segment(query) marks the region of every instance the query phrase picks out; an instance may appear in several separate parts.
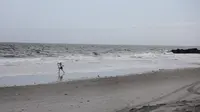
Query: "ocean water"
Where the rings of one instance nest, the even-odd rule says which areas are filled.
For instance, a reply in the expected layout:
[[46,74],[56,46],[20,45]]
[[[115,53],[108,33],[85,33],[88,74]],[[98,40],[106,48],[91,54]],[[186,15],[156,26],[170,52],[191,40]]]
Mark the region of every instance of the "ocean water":
[[64,69],[66,73],[63,80],[73,80],[90,78],[103,77],[123,75],[132,74],[138,74],[154,70],[165,69],[172,69],[194,67],[199,67],[200,63],[200,54],[174,54],[170,52],[171,49],[182,48],[192,48],[196,46],[189,47],[177,46],[142,46],[130,45],[132,46],[124,45],[95,45],[55,44],[45,44],[23,43],[0,43],[0,86],[27,85],[56,82],[58,74],[57,62],[62,62],[64,65]]

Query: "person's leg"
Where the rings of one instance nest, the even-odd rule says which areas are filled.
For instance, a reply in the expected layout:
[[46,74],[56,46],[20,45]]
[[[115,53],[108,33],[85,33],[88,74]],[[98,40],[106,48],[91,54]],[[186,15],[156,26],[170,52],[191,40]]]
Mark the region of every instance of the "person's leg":
[[61,69],[63,73],[64,75],[65,73],[63,69]]
[[58,76],[60,76],[60,69],[58,69]]

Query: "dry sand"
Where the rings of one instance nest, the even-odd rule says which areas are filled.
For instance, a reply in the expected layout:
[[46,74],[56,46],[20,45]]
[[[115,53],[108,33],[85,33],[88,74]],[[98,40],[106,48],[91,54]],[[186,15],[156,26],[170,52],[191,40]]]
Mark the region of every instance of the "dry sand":
[[187,110],[190,112],[195,111],[200,112],[199,108],[200,96],[200,71],[199,67],[194,69],[170,70],[162,70],[158,72],[147,73],[138,75],[133,75],[125,76],[94,79],[78,81],[68,82],[63,82],[55,84],[37,85],[32,86],[10,87],[4,87],[0,88],[0,112],[150,112],[186,112]]

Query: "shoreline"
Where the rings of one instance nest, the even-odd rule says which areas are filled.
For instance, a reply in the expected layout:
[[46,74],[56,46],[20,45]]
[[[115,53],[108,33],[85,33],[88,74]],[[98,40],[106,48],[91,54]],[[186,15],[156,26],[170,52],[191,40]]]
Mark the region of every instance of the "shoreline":
[[[182,68],[179,68],[165,69],[149,70],[137,73],[131,73],[123,74],[113,75],[107,76],[105,75],[101,77],[97,77],[99,76],[97,75],[101,73],[92,72],[87,74],[98,74],[91,77],[84,77],[67,79],[65,78],[61,81],[59,81],[57,75],[56,76],[52,75],[24,75],[10,76],[6,76],[0,77],[0,88],[7,87],[25,86],[29,86],[40,85],[54,84],[66,82],[73,82],[87,80],[85,81],[100,79],[109,78],[118,77],[122,77],[138,75],[149,74],[156,72],[167,71],[182,70],[189,69],[193,69],[200,68],[200,67],[186,67]],[[9,82],[9,81],[13,83],[13,82],[17,84],[3,84],[5,82]],[[112,72],[111,74],[117,74],[112,71],[111,71],[106,74]],[[22,81],[22,84],[18,84],[15,82],[21,83]],[[67,77],[69,75],[65,75],[66,78]]]
[[8,87],[0,87],[0,107],[2,112],[19,111],[25,111],[32,112],[39,111],[46,112],[53,111],[60,112],[64,112],[67,110],[70,112],[129,112],[122,109],[126,108],[127,109],[140,108],[144,109],[145,105],[152,105],[152,107],[158,104],[165,104],[169,102],[183,101],[184,100],[189,101],[195,99],[200,100],[198,94],[192,93],[187,91],[191,84],[196,84],[194,88],[195,88],[197,93],[200,86],[200,68],[188,68],[186,69],[163,70],[137,75],[132,75],[112,77],[93,79],[73,81],[56,83],[52,84],[45,84],[24,86]]

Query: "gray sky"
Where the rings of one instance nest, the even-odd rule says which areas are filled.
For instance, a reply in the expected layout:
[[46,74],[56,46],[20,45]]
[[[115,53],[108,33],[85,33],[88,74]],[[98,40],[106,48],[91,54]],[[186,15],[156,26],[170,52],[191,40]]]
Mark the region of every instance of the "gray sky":
[[112,44],[124,44],[167,45],[200,45],[200,0],[0,0],[0,42],[26,42],[69,43]]

